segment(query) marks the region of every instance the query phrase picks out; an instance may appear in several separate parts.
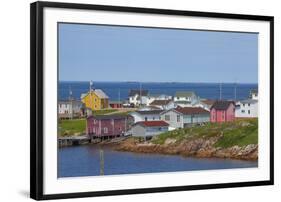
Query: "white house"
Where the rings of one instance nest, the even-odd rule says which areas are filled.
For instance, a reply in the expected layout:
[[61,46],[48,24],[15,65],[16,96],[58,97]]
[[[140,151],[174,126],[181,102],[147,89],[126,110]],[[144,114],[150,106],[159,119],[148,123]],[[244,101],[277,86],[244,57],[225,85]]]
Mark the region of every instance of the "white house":
[[178,106],[185,107],[190,107],[194,106],[199,103],[200,99],[194,92],[190,91],[180,91],[176,92],[174,97],[174,101]]
[[142,110],[144,111],[137,110],[139,111],[131,112],[130,114],[134,119],[134,123],[142,121],[152,121],[161,120],[160,113],[164,111],[162,110]]
[[254,89],[255,90],[251,90],[250,93],[249,98],[254,100],[258,100],[258,90]]
[[248,117],[249,118],[258,117],[258,100],[252,99],[248,99],[246,100],[238,101],[236,102],[235,113],[235,117],[241,118],[246,117],[244,118]]
[[203,108],[208,111],[210,111],[210,110],[212,106],[215,102],[215,100],[202,99],[201,98],[197,104],[195,104],[195,107],[199,107]]
[[146,104],[149,105],[155,100],[171,100],[172,98],[172,96],[164,94],[148,94],[147,99],[147,100]]
[[148,91],[146,90],[130,90],[129,95],[129,104],[131,104],[135,106],[143,105],[147,105],[148,101]]
[[168,110],[176,107],[176,105],[173,100],[154,100],[151,104],[150,102],[150,106],[154,106],[159,108],[163,110]]
[[76,118],[82,115],[82,109],[84,106],[82,102],[81,101],[73,100],[62,100],[58,102],[58,110],[59,118]]

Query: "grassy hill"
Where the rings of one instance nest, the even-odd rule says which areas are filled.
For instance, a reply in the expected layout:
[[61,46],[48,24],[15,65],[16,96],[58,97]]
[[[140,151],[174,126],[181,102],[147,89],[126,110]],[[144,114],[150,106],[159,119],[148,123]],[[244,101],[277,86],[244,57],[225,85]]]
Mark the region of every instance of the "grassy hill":
[[180,143],[184,140],[188,141],[189,140],[193,140],[197,138],[201,138],[208,139],[209,137],[220,136],[219,140],[215,143],[215,147],[228,148],[236,145],[242,147],[251,144],[258,144],[258,119],[238,119],[233,122],[223,123],[209,123],[204,126],[196,126],[189,128],[177,129],[173,131],[166,132],[157,136],[152,139],[152,143],[163,145],[168,138],[176,140],[176,143]]

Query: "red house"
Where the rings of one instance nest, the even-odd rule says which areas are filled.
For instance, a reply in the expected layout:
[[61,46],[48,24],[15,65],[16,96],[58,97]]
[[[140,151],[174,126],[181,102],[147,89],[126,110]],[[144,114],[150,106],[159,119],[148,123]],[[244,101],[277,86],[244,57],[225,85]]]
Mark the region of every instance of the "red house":
[[133,122],[133,118],[127,115],[97,115],[95,116],[91,116],[87,118],[87,125],[86,132],[91,138],[96,137],[108,137],[106,138],[117,137],[122,136],[129,128]]
[[110,101],[109,104],[110,107],[113,108],[122,108],[123,106],[122,107],[122,102],[120,101]]
[[212,106],[210,110],[210,118],[211,122],[225,122],[234,121],[235,117],[235,103],[232,101],[216,101]]

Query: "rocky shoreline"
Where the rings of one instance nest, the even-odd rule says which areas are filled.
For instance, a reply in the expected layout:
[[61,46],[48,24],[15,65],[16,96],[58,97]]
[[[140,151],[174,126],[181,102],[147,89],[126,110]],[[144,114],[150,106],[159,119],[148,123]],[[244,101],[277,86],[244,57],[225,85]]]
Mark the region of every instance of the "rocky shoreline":
[[180,155],[188,157],[209,158],[227,158],[245,160],[250,160],[254,161],[258,160],[258,144],[251,144],[241,147],[236,145],[228,148],[215,147],[215,143],[217,142],[220,137],[216,136],[217,137],[206,138],[208,139],[202,138],[198,138],[191,140],[184,140],[179,143],[177,143],[175,139],[167,138],[164,144],[155,144],[150,141],[148,142],[140,142],[136,139],[130,138],[119,143],[115,145],[115,149],[121,151],[125,151],[143,153],[156,153],[163,154]]

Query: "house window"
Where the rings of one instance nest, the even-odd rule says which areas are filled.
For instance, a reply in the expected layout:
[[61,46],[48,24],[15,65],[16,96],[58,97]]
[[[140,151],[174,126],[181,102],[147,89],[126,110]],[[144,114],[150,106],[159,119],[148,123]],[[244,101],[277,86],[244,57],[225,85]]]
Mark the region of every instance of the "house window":
[[145,121],[147,121],[147,117],[145,117]]
[[95,127],[93,127],[93,133],[95,133]]
[[243,104],[243,107],[245,107],[245,104]]
[[241,113],[245,113],[245,110],[241,110]]
[[165,115],[165,119],[166,121],[170,121],[170,115]]
[[106,127],[104,127],[104,133],[108,133],[108,128]]
[[180,122],[180,115],[177,115],[177,122]]
[[153,120],[155,120],[155,117],[153,117]]
[[248,106],[250,106],[250,103],[248,103]]
[[248,110],[248,114],[250,114],[250,110]]

